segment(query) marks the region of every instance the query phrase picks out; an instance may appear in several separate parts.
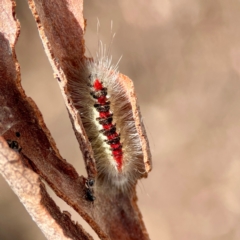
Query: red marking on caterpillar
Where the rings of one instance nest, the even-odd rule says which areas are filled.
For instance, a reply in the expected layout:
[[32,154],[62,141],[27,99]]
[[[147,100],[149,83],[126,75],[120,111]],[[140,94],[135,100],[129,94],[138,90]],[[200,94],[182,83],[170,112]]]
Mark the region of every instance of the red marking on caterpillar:
[[96,79],[94,83],[93,82],[93,86],[96,91],[104,89],[103,88],[102,83],[98,80],[100,79]]
[[110,108],[105,108],[106,105],[107,107],[110,103],[107,97],[106,98],[107,90],[107,89],[103,87],[103,83],[98,79],[96,79],[93,83],[93,89],[95,89],[91,93],[92,97],[97,99],[98,104],[94,105],[98,112],[99,112],[99,116],[97,119],[98,121],[102,126],[104,130],[101,132],[105,135],[110,137],[111,138],[106,141],[110,146],[112,151],[112,155],[115,161],[116,161],[116,165],[119,172],[123,171],[122,170],[122,157],[123,153],[122,150],[122,146],[120,142],[120,137],[118,133],[117,134],[116,129],[112,122],[113,119],[110,112]]
[[119,80],[118,66],[111,63],[111,59],[105,46],[100,41],[98,52],[94,59],[84,59],[80,71],[80,75],[74,81],[70,81],[69,88],[74,105],[79,112],[81,119],[89,141],[91,144],[98,172],[96,180],[97,189],[101,189],[101,187],[106,187],[111,190],[125,191],[131,189],[136,183],[139,178],[146,176],[146,172],[144,162],[144,154],[141,146],[141,142],[134,119],[132,106],[130,102],[129,94]]

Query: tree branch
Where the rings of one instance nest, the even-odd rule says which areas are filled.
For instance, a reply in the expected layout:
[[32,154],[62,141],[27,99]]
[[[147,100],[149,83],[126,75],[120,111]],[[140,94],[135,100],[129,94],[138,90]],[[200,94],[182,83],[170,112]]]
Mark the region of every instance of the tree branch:
[[[61,231],[66,236],[73,239],[92,239],[78,224],[73,223],[66,213],[61,213],[58,208],[46,193],[44,186],[36,175],[37,174],[46,181],[59,197],[76,210],[91,226],[101,239],[149,239],[139,210],[136,203],[137,199],[135,190],[127,195],[122,193],[109,196],[107,191],[96,191],[94,204],[86,197],[88,189],[86,185],[86,178],[79,176],[74,168],[61,157],[54,141],[51,136],[35,103],[25,95],[20,83],[20,69],[16,57],[14,48],[19,34],[19,25],[15,17],[14,3],[9,0],[2,0],[3,2],[0,6],[0,22],[5,24],[0,25],[0,133],[13,149],[19,152],[14,155],[21,169],[21,174],[17,177],[9,179],[9,174],[5,174],[7,166],[13,167],[9,162],[6,166],[6,159],[3,150],[1,164],[1,172],[16,193],[15,187],[26,180],[25,173],[32,175],[33,183],[27,185],[36,187],[40,205],[37,209],[43,209],[44,216],[51,216],[59,223],[56,228],[57,236],[62,236]],[[88,178],[95,178],[97,174],[93,153],[78,113],[73,104],[67,85],[68,79],[77,79],[78,73],[76,69],[80,69],[81,62],[84,57],[84,42],[83,37],[85,22],[82,13],[82,3],[73,0],[69,1],[65,0],[54,1],[42,0],[34,1],[30,0],[29,4],[35,18],[44,47],[63,95],[75,133],[85,160]],[[148,144],[138,108],[131,80],[122,75],[118,79],[124,86],[129,96],[134,117],[144,153],[144,162],[147,173],[151,168],[151,158]],[[40,221],[35,215],[34,219],[48,238],[53,239],[51,233],[51,225],[45,226],[40,215]],[[22,199],[19,197],[23,203],[28,201],[28,195],[23,194]],[[36,211],[26,207],[32,216]],[[21,155],[22,163],[17,157]],[[62,231],[57,229],[61,225]],[[15,170],[11,170],[13,176]],[[2,144],[5,150],[6,145]],[[22,189],[24,193],[24,184]],[[67,227],[63,224],[67,223]]]

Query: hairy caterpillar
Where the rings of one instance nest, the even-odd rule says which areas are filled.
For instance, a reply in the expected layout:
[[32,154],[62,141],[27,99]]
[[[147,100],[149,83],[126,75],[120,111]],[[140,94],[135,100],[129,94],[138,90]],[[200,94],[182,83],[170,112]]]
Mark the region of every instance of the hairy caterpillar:
[[96,185],[118,190],[123,191],[131,189],[136,183],[136,180],[146,175],[146,172],[143,160],[144,156],[139,134],[137,131],[128,94],[119,80],[118,64],[112,66],[112,59],[107,50],[106,46],[99,40],[99,49],[94,59],[84,59],[81,65],[80,75],[77,81],[70,82],[69,86],[74,105],[78,111],[90,143],[91,143],[98,172],[96,181]]

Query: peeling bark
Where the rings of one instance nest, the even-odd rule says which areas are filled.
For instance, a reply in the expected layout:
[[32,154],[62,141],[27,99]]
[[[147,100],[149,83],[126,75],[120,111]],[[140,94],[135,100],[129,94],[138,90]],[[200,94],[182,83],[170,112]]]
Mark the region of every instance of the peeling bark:
[[28,165],[28,160],[23,157],[18,153],[13,150],[9,149],[8,145],[1,136],[0,139],[0,171],[3,176],[11,187],[28,212],[48,239],[57,239],[55,240],[64,239],[92,239],[92,237],[84,231],[80,225],[72,221],[68,213],[62,213],[59,208],[50,197],[47,192],[44,185],[41,181],[38,175],[31,170]]

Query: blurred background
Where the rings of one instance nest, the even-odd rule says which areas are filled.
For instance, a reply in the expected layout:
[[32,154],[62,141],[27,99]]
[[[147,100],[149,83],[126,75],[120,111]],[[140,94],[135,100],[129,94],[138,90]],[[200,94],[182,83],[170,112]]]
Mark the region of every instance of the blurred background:
[[[172,1],[168,0],[136,1],[121,0],[117,1],[104,0],[100,1],[87,0],[84,6],[84,15],[87,20],[85,40],[90,53],[94,55],[97,48],[97,17],[101,23],[100,38],[108,44],[111,39],[111,19],[113,23],[113,30],[116,34],[112,48],[114,63],[123,55],[119,68],[122,73],[130,77],[134,82],[151,147],[153,159],[153,169],[148,178],[140,181],[138,185],[139,205],[151,240],[240,240],[240,27],[240,0],[184,0]],[[70,123],[57,82],[53,79],[53,73],[42,46],[35,23],[26,1],[17,0],[17,16],[21,23],[21,33],[16,50],[21,67],[22,83],[27,95],[33,98],[39,107],[63,157],[73,164],[80,174],[86,175],[81,154]],[[41,240],[45,238],[1,176],[0,177],[0,240]],[[71,209],[53,194],[61,209],[70,211],[73,219],[81,223],[94,238],[98,239],[89,226]]]

